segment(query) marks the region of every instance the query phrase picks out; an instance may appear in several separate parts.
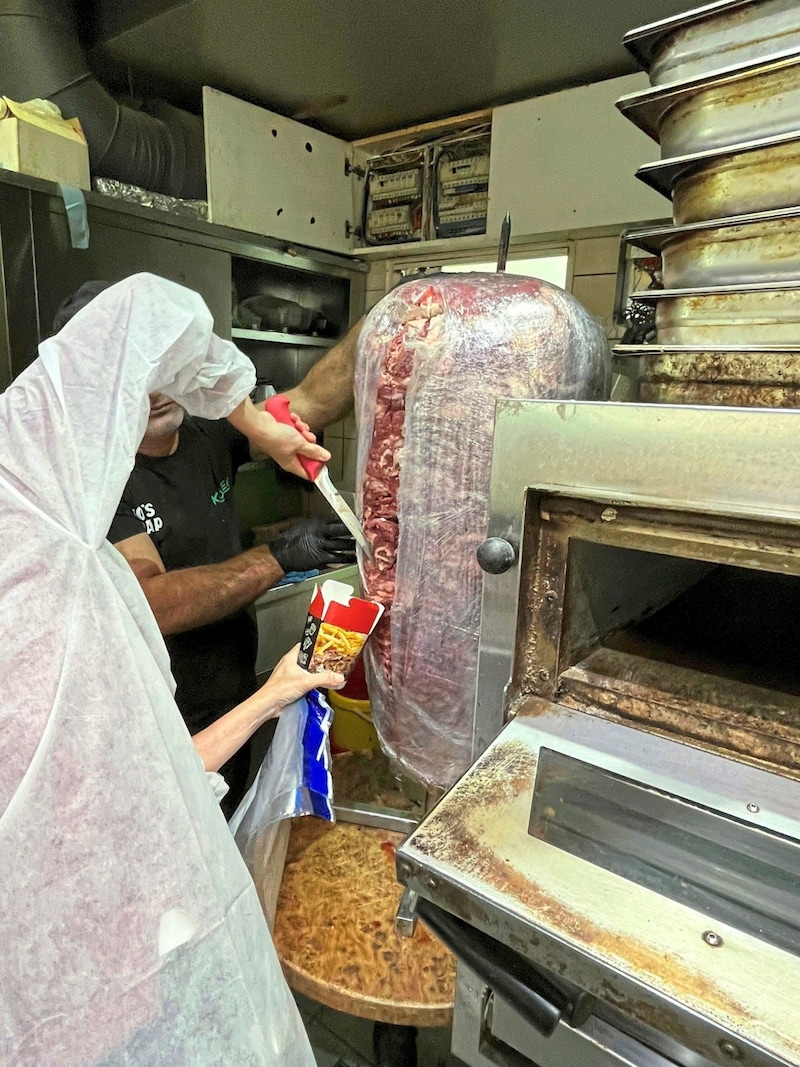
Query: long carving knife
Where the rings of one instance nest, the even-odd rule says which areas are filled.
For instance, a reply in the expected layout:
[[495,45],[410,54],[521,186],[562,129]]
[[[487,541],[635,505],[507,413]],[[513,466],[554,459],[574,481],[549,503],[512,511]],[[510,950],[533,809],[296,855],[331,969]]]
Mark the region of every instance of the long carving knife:
[[[360,522],[331,480],[327,466],[319,461],[309,459],[298,455],[299,461],[313,483],[318,489],[345,525],[368,558],[372,557],[371,548]],[[292,426],[294,425],[290,414],[288,397],[281,395],[273,395],[268,398],[265,404],[266,410],[279,422]]]

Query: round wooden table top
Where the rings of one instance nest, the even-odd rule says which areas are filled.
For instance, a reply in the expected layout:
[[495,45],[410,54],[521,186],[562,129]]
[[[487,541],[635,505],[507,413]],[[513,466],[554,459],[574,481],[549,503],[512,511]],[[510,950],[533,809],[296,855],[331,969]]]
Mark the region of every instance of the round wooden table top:
[[448,950],[418,921],[413,939],[400,936],[394,931],[394,918],[403,892],[395,877],[395,846],[403,840],[402,834],[345,823],[330,824],[313,816],[293,820],[277,908],[273,940],[290,987],[331,1008],[376,1021],[409,1026],[443,1026],[451,1024],[455,981],[455,960]]

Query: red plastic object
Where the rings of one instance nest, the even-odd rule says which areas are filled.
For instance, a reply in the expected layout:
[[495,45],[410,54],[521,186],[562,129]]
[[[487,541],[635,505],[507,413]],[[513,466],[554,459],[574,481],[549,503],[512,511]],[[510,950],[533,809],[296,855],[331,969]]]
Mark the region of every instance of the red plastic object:
[[350,699],[359,700],[369,700],[369,696],[366,679],[364,662],[362,657],[359,657],[354,666],[347,680],[345,686],[337,692],[342,696]]
[[[265,403],[265,410],[279,422],[291,426],[295,426],[290,413],[289,400],[285,395],[276,394],[269,397]],[[312,482],[316,479],[325,464],[317,460],[312,460],[303,456],[297,456],[299,462]]]

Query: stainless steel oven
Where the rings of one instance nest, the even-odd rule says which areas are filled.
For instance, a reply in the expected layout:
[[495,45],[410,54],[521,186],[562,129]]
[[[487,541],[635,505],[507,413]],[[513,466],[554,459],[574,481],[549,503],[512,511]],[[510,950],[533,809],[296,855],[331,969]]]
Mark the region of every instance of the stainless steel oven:
[[489,539],[480,549],[485,574],[473,765],[397,852],[399,878],[417,898],[417,913],[459,957],[453,1052],[467,1064],[554,1067],[800,1064],[800,411],[508,400],[498,405],[493,458]]

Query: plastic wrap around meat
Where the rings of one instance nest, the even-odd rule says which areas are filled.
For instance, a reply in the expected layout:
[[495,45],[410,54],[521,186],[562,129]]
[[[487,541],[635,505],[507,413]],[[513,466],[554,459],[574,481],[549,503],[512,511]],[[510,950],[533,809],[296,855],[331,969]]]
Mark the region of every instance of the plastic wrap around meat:
[[387,609],[365,653],[374,719],[384,748],[409,772],[428,785],[448,788],[469,765],[477,668],[482,577],[475,554],[487,531],[491,451],[495,403],[498,397],[573,399],[603,399],[608,379],[607,345],[600,324],[568,293],[543,281],[506,274],[447,274],[404,283],[381,301],[368,316],[359,338],[356,373],[356,399],[359,427],[357,487],[363,523],[374,552],[372,561],[362,560],[363,590]]

